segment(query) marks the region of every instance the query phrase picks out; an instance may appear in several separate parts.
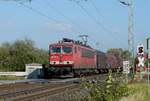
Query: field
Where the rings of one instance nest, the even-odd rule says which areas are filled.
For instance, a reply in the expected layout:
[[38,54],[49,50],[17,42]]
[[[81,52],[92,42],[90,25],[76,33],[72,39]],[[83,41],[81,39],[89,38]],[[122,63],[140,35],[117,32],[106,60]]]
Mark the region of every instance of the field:
[[25,77],[19,76],[0,76],[0,80],[25,80]]
[[135,93],[128,96],[129,97],[124,97],[119,101],[150,101],[150,85],[147,84],[142,82],[135,82],[137,83],[130,84],[129,87],[133,87],[134,90],[135,88]]

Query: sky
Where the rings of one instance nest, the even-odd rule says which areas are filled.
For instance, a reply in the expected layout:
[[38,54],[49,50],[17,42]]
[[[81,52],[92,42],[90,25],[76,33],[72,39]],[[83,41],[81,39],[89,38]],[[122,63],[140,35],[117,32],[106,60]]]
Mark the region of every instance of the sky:
[[[19,2],[8,0],[0,0],[0,36],[1,34],[0,40],[0,44],[1,44],[7,41],[9,42],[13,42],[16,40],[22,40],[25,38],[29,38],[35,41],[36,47],[48,50],[49,45],[58,41],[65,37],[70,38],[76,40],[80,40],[79,35],[85,34],[89,36],[88,38],[88,42],[92,47],[100,50],[105,51],[110,48],[119,48],[128,49],[128,7],[124,5],[120,4],[118,0],[87,0],[89,1],[80,0],[80,2],[74,2],[74,0],[34,0],[31,2],[26,2],[22,0],[18,0]],[[150,19],[149,21],[150,15],[149,11],[150,9],[150,0],[134,0],[135,28],[135,46],[142,43],[145,38],[150,37]]]

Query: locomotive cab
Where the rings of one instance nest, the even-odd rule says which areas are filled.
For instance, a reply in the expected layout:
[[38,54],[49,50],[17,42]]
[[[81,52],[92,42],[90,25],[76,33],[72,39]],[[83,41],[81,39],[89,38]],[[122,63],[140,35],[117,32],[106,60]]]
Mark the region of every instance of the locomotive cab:
[[73,65],[73,61],[72,58],[73,54],[72,49],[72,45],[68,45],[62,44],[64,45],[51,45],[50,48],[50,65],[63,65],[61,66],[66,65]]
[[72,72],[72,68],[74,64],[73,60],[72,56],[73,58],[73,46],[72,44],[62,43],[57,43],[59,44],[54,44],[50,45],[50,58],[49,56],[50,63],[50,67],[52,72],[56,75],[67,75],[71,73]]

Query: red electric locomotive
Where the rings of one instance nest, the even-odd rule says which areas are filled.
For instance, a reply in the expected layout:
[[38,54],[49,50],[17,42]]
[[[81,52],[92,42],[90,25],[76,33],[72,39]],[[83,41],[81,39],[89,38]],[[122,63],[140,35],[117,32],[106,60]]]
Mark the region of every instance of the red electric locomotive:
[[50,67],[53,75],[68,75],[68,74],[73,76],[75,75],[79,75],[86,72],[94,72],[92,71],[96,70],[96,51],[88,46],[83,45],[81,42],[68,39],[64,38],[63,41],[58,42],[60,43],[52,44],[50,46]]
[[55,76],[69,75],[72,76],[83,74],[93,73],[100,72],[98,73],[104,72],[108,72],[109,69],[116,71],[117,67],[121,67],[122,62],[121,59],[99,51],[97,51],[86,45],[81,42],[72,40],[70,39],[64,38],[63,40],[57,43],[53,44],[50,45],[50,51],[49,49],[50,57],[49,56],[50,64],[50,70],[52,75]]

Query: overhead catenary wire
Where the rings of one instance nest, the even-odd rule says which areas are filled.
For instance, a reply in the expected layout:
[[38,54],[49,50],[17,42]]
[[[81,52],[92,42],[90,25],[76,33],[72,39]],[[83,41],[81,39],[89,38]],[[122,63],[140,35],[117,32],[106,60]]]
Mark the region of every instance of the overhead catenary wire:
[[[49,20],[50,20],[56,23],[60,23],[61,21],[54,19],[56,18],[51,17],[46,14],[42,13],[40,10],[34,9],[34,8],[24,4],[25,3],[20,2],[17,0],[18,1],[14,0],[15,1],[19,4],[26,8],[27,8],[36,13],[48,19]],[[72,30],[71,28],[72,32],[77,33],[81,33],[79,31],[72,28]]]
[[47,3],[46,0],[45,0],[46,4],[50,5],[48,6],[55,10],[58,14],[62,16],[72,24],[76,26],[78,30],[79,29],[85,30],[84,31],[85,34],[86,30],[78,24],[77,24],[74,22],[67,16],[62,12],[52,5],[49,0],[48,1]]
[[[100,17],[104,18],[104,16],[95,4],[94,1],[95,0],[89,0],[94,8],[95,8],[95,10],[99,16]],[[110,29],[112,26],[111,24],[107,24],[107,25]],[[120,34],[116,32],[114,32],[117,34]],[[119,1],[121,0],[117,0]]]
[[[54,22],[58,23],[61,22],[55,19],[56,18],[51,17],[46,14],[45,14],[40,11],[36,9],[34,9],[34,8],[24,4],[25,3],[20,2],[17,0],[18,1],[15,0],[16,2],[25,7],[33,11],[34,12],[35,12],[42,16],[47,18],[48,19],[53,21]],[[98,22],[94,17],[93,15],[92,17],[88,12],[87,10],[87,13],[90,17],[91,16],[91,18],[94,18],[94,21],[98,23],[96,24],[98,24],[102,26],[103,27],[105,26],[101,25],[101,24],[101,23]],[[77,30],[71,30],[76,33],[81,33]],[[86,12],[86,9],[82,8],[85,10]],[[62,13],[61,15],[63,15]],[[82,6],[81,5],[81,7],[82,7]]]
[[72,23],[73,23],[71,19],[64,14],[52,5],[53,4],[49,2],[51,1],[44,0],[43,2],[49,7],[56,11],[57,13],[58,14],[62,16],[67,20]]
[[[43,1],[46,5],[56,11],[56,13],[57,13],[62,16],[72,24],[74,24],[74,22],[68,17],[55,7],[52,5],[53,4],[49,2],[51,1],[45,1],[47,0]],[[76,27],[81,28],[80,26],[76,25]],[[82,34],[81,31],[80,33]],[[87,13],[88,13],[88,12],[87,11]],[[100,13],[100,12],[99,11],[99,13]],[[96,19],[95,18],[95,20],[96,20]],[[95,42],[94,43],[95,45]],[[91,44],[91,43],[90,42],[90,44]]]
[[[85,9],[87,8],[84,8],[81,4],[80,6],[80,2],[75,0],[72,0],[75,4],[81,8],[88,16],[90,18],[97,24],[106,31],[109,33],[107,34],[113,33],[115,33],[109,30],[99,21],[92,15]],[[121,46],[126,44],[122,43],[122,41],[115,37],[114,36],[114,35],[111,36],[115,38],[114,39],[118,40],[119,41],[121,42],[119,43]]]
[[80,27],[82,26],[80,26],[75,23],[67,16],[55,7],[51,4],[53,3],[49,3],[51,2],[49,1],[44,0],[43,2],[50,8],[51,8],[56,11],[56,13],[60,15],[66,19],[67,21],[73,25],[76,25],[74,26],[79,27],[76,29],[74,28],[74,31],[81,34],[83,32],[78,31],[77,29],[81,29],[80,28],[83,29],[83,28]]
[[[90,1],[92,5],[95,10],[99,16],[99,18],[104,18],[104,16],[95,4],[93,0],[89,0],[89,3]],[[91,42],[92,40],[97,48],[96,44],[100,42],[97,42],[93,39],[91,39]],[[103,43],[101,41],[101,46],[102,47],[103,47],[103,48],[102,48],[99,47],[103,52],[103,50],[104,46],[103,44],[102,46]],[[108,42],[107,45],[109,45]],[[91,38],[90,36],[89,38]],[[78,1],[78,3],[79,3],[79,2]],[[108,25],[108,24],[107,23],[107,25]],[[109,25],[109,27],[110,27],[110,26]],[[105,46],[105,48],[106,48],[106,47]]]
[[105,17],[103,15],[97,7],[93,1],[94,0],[89,0],[93,6],[100,17]]
[[13,0],[15,1],[19,4],[26,8],[27,8],[36,13],[52,21],[56,23],[61,22],[57,20],[52,17],[49,16],[41,12],[40,11],[33,8],[29,6],[24,4],[24,3],[16,1],[17,0]]

